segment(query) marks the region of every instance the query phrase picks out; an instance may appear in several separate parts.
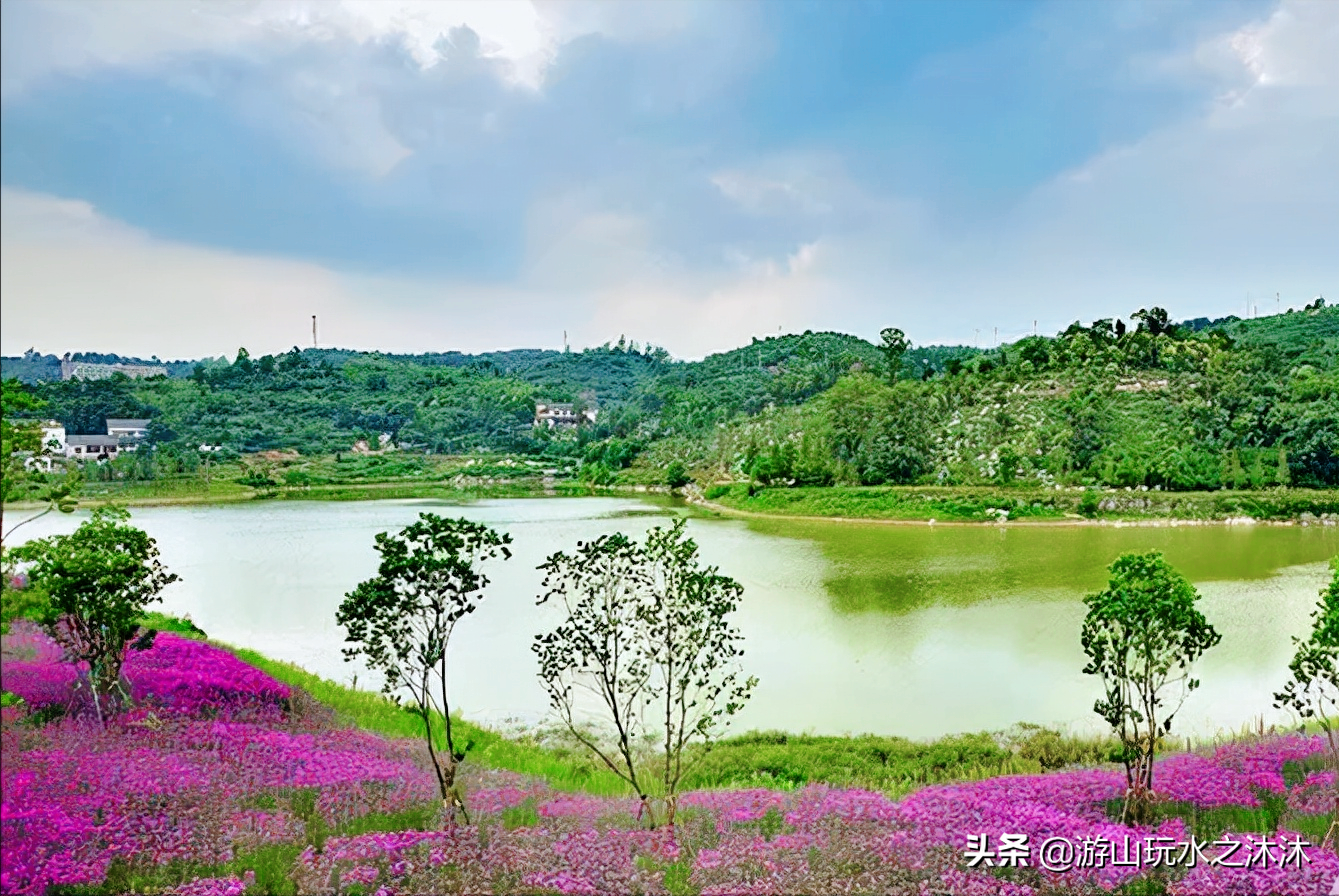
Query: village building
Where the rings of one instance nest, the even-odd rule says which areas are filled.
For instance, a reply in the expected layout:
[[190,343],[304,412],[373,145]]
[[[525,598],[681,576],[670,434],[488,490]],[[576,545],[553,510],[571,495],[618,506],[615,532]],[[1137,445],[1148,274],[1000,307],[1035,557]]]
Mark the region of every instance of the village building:
[[66,427],[58,421],[48,420],[42,422],[41,450],[45,453],[49,452],[55,454],[64,455],[66,451],[67,439]]
[[131,440],[140,440],[147,437],[150,419],[128,418],[105,418],[106,431],[108,435]]
[[78,460],[108,460],[113,459],[117,456],[121,449],[119,438],[103,434],[104,435],[71,435],[67,437],[66,457]]
[[40,449],[35,453],[23,452],[25,468],[31,470],[41,470],[49,472],[55,468],[54,458],[65,456],[67,448],[67,435],[65,427],[57,420],[45,420],[40,423],[41,433]]
[[134,452],[140,443],[147,437],[150,420],[146,418],[105,418],[106,434],[78,435],[64,435],[64,427],[59,427],[64,441],[63,453],[66,458],[81,460],[106,460],[113,459],[121,454]]
[[568,403],[537,403],[535,413],[534,422],[536,426],[545,425],[549,428],[565,428],[576,427],[580,422],[594,423],[598,412],[594,407],[588,407],[578,413],[574,404]]

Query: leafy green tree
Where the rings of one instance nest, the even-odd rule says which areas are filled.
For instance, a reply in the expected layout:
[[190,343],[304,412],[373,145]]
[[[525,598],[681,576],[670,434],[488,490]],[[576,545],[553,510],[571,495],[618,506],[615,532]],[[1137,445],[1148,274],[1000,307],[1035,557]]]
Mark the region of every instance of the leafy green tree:
[[[745,704],[758,680],[744,677],[739,663],[741,635],[731,621],[743,588],[716,568],[700,566],[695,542],[686,537],[683,519],[667,527],[652,528],[641,545],[618,533],[581,545],[575,554],[556,553],[540,568],[546,573],[539,604],[561,599],[568,615],[554,631],[536,636],[533,647],[539,661],[541,679],[551,703],[570,731],[634,790],[652,827],[658,822],[651,801],[653,779],[665,803],[664,821],[674,823],[679,788],[686,770],[685,752],[690,742],[711,742]],[[578,693],[593,695],[614,730],[613,748],[604,746],[578,723]],[[660,757],[652,771],[640,763],[641,745],[652,739],[660,743]]]
[[[456,784],[456,772],[469,747],[458,751],[453,734],[447,683],[449,642],[457,622],[478,608],[490,579],[478,567],[499,554],[509,560],[511,536],[467,519],[449,519],[423,512],[417,521],[403,528],[398,534],[379,533],[374,541],[381,558],[377,576],[363,582],[346,595],[335,618],[347,631],[345,659],[363,656],[370,667],[384,674],[384,694],[406,689],[414,701],[411,708],[423,722],[425,738],[447,816],[454,821],[457,809],[470,823],[463,798]],[[435,749],[433,713],[442,717],[445,753]]]
[[1320,600],[1312,615],[1313,627],[1306,639],[1294,638],[1296,652],[1289,666],[1291,677],[1282,691],[1275,694],[1276,705],[1293,710],[1304,719],[1314,719],[1325,733],[1329,749],[1329,758],[1333,773],[1333,818],[1324,842],[1339,851],[1339,839],[1335,834],[1339,829],[1339,728],[1335,725],[1339,714],[1339,556],[1331,562],[1334,574],[1328,586],[1321,591]]
[[1195,606],[1199,596],[1195,588],[1156,552],[1123,554],[1111,564],[1108,588],[1084,598],[1089,609],[1081,630],[1081,642],[1089,661],[1082,672],[1101,676],[1105,693],[1093,707],[1120,738],[1128,788],[1122,814],[1124,823],[1148,822],[1154,792],[1153,765],[1158,742],[1170,732],[1173,717],[1200,682],[1189,675],[1191,664],[1222,639]]
[[161,564],[156,541],[141,530],[127,524],[130,514],[121,508],[99,508],[73,533],[31,541],[12,551],[16,559],[26,564],[31,583],[46,592],[48,601],[40,620],[74,660],[87,663],[92,701],[97,718],[105,724],[119,698],[127,696],[121,682],[121,670],[128,649],[150,647],[152,636],[136,638],[146,605],[161,600],[161,589],[179,579]]
[[1149,309],[1140,309],[1131,315],[1132,319],[1139,321],[1139,330],[1145,330],[1153,337],[1172,332],[1175,328],[1170,322],[1168,311],[1160,307],[1154,307]]
[[883,329],[880,333],[881,342],[880,349],[884,356],[888,381],[891,383],[897,379],[901,366],[903,357],[911,345],[903,331],[897,328],[890,327]]
[[678,489],[683,487],[692,481],[687,472],[687,469],[681,460],[673,460],[665,469],[664,479],[666,486],[672,489]]

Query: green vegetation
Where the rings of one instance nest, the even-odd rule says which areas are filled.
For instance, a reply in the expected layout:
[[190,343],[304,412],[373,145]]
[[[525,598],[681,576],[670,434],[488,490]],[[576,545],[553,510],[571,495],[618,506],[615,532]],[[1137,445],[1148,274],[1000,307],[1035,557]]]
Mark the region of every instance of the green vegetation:
[[159,632],[170,632],[194,639],[201,640],[207,640],[207,634],[188,619],[172,616],[156,611],[152,611],[141,614],[136,621],[139,626]]
[[1241,517],[1265,520],[1288,520],[1310,515],[1339,514],[1339,494],[1331,490],[1289,489],[1285,491],[1245,492],[1167,492],[1085,489],[1058,490],[1033,488],[898,486],[767,487],[740,483],[711,485],[702,493],[707,502],[748,513],[860,519],[985,522],[1007,520],[1132,519],[1206,520]]
[[1078,738],[1035,726],[1021,725],[1009,732],[993,735],[983,733],[951,736],[927,743],[898,738],[867,735],[853,737],[798,735],[781,732],[754,732],[723,740],[698,753],[685,785],[694,788],[762,787],[789,789],[820,782],[838,786],[877,790],[897,796],[928,784],[1014,774],[1034,773],[1076,765],[1096,765],[1118,760],[1120,746],[1110,739]]
[[[423,512],[418,520],[395,533],[376,534],[375,547],[381,558],[377,576],[361,583],[347,595],[336,613],[336,622],[347,630],[345,658],[365,657],[370,667],[384,675],[383,693],[391,694],[404,689],[413,698],[410,707],[419,716],[429,756],[435,771],[444,807],[451,821],[459,809],[468,824],[468,813],[455,781],[458,766],[469,749],[459,750],[454,736],[448,694],[448,648],[456,624],[478,607],[490,580],[476,566],[499,555],[510,560],[510,536],[466,519],[449,519]],[[436,750],[433,721],[441,719],[444,750]]]
[[1122,554],[1111,565],[1109,587],[1084,599],[1089,608],[1081,632],[1081,642],[1089,661],[1082,672],[1101,677],[1104,693],[1093,708],[1111,727],[1122,743],[1121,758],[1126,770],[1127,788],[1122,823],[1147,823],[1153,798],[1155,753],[1161,741],[1170,733],[1171,723],[1187,697],[1200,683],[1190,675],[1190,667],[1204,652],[1219,643],[1221,636],[1194,605],[1200,597],[1193,585],[1167,563],[1158,552]]
[[[714,567],[701,567],[695,542],[687,538],[682,518],[670,526],[650,529],[643,545],[618,532],[579,544],[574,554],[555,553],[539,568],[546,574],[538,604],[560,601],[568,616],[552,631],[535,636],[532,647],[538,659],[540,679],[567,731],[624,781],[641,800],[642,811],[654,827],[657,818],[650,802],[654,783],[665,804],[665,822],[674,824],[678,793],[692,762],[693,747],[711,742],[747,702],[758,679],[744,676],[737,659],[743,655],[740,632],[731,620],[744,588]],[[576,722],[576,692],[599,695],[601,716],[614,729],[614,748],[605,747]],[[659,742],[656,759],[645,756],[648,739]]]
[[10,552],[15,559],[25,563],[33,585],[46,596],[39,620],[71,657],[88,664],[92,703],[98,719],[105,722],[118,696],[125,698],[121,688],[121,670],[128,650],[151,647],[152,634],[137,637],[146,604],[161,600],[161,589],[179,579],[162,565],[155,540],[141,530],[128,525],[129,513],[119,508],[100,508],[73,533],[31,541]]
[[[1140,309],[1126,322],[1103,320],[985,351],[951,346],[911,347],[897,328],[885,328],[878,345],[850,335],[809,332],[771,338],[694,362],[672,361],[664,351],[625,342],[579,352],[526,351],[402,356],[311,349],[255,359],[242,349],[235,358],[169,365],[169,377],[41,382],[53,368],[35,359],[4,359],[4,371],[24,375],[29,385],[6,380],[5,420],[59,419],[71,433],[101,432],[108,415],[151,418],[148,443],[107,463],[85,465],[89,498],[182,501],[288,496],[363,497],[368,486],[401,486],[408,492],[507,484],[530,493],[554,486],[646,485],[660,488],[735,482],[769,489],[898,486],[1017,490],[1034,506],[1033,491],[1053,492],[1036,516],[1242,515],[1279,517],[1335,511],[1333,500],[1309,490],[1334,490],[1339,480],[1339,307],[1311,309],[1252,320],[1171,322],[1163,309]],[[865,507],[856,517],[975,519],[984,508]],[[596,412],[594,421],[555,429],[533,423],[536,402],[561,402]],[[1063,489],[1136,490],[1153,508],[1099,492],[1069,501]],[[1225,496],[1181,504],[1165,495]],[[1033,515],[1014,500],[1009,516]]]

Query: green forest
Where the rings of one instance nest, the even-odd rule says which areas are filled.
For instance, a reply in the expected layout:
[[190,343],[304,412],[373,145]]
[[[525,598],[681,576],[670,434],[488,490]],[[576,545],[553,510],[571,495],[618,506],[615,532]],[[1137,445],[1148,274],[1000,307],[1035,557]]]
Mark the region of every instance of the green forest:
[[[808,332],[765,339],[697,361],[674,360],[664,349],[624,341],[580,351],[527,350],[468,355],[453,352],[410,356],[318,349],[166,364],[166,377],[60,381],[58,359],[34,353],[2,360],[8,418],[55,418],[72,434],[102,433],[106,417],[150,418],[148,444],[84,475],[90,480],[198,478],[203,466],[232,464],[259,484],[294,485],[325,480],[437,476],[443,457],[471,456],[478,466],[538,470],[595,485],[748,482],[764,487],[910,485],[1007,487],[1100,486],[1168,491],[1339,487],[1339,309],[1321,302],[1304,310],[1255,319],[1172,321],[1161,308],[1141,309],[1125,320],[1101,320],[986,350],[957,346],[913,346],[891,327],[877,344],[850,335]],[[596,411],[595,420],[569,429],[534,425],[536,403],[566,402]],[[277,452],[302,461],[282,475],[246,466],[246,459]],[[133,359],[89,354],[74,359],[107,362]]]

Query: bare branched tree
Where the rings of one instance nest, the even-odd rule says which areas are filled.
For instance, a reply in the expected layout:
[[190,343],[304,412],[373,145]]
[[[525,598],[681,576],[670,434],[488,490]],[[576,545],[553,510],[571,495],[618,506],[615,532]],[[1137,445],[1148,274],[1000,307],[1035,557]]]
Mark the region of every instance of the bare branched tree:
[[[539,604],[561,599],[567,615],[554,631],[537,636],[533,647],[539,659],[540,677],[560,718],[571,732],[629,785],[641,800],[641,812],[653,826],[657,823],[651,792],[654,781],[665,801],[664,819],[673,824],[679,788],[688,767],[684,757],[691,742],[708,743],[746,703],[757,679],[744,679],[739,663],[741,636],[728,619],[737,607],[743,587],[714,568],[700,568],[695,543],[686,537],[683,520],[669,527],[651,529],[643,546],[618,533],[579,546],[575,554],[556,553],[541,567],[547,574]],[[605,748],[578,723],[579,694],[590,695],[614,730],[614,748]],[[662,743],[655,771],[642,767],[640,746],[654,738]]]
[[[456,749],[447,684],[449,642],[457,622],[477,608],[490,581],[478,568],[479,564],[500,554],[510,559],[510,536],[465,519],[447,519],[424,512],[419,519],[396,535],[381,533],[376,536],[376,548],[382,557],[377,576],[364,582],[347,595],[337,613],[337,622],[348,630],[346,660],[360,655],[385,677],[384,693],[406,690],[414,700],[410,707],[420,716],[447,817],[454,821],[457,809],[469,824],[465,802],[456,784],[457,768],[469,749]],[[434,742],[434,715],[442,717],[445,752],[438,751]]]

